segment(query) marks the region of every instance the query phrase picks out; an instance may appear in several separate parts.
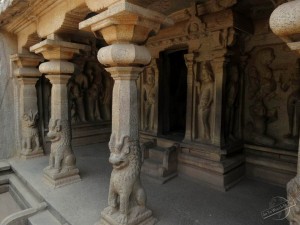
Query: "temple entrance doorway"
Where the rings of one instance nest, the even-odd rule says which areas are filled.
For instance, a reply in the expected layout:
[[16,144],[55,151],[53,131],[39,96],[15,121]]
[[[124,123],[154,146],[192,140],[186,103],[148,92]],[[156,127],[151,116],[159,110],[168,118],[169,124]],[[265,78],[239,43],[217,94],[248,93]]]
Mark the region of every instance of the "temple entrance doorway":
[[177,139],[181,140],[184,138],[186,123],[187,80],[187,70],[185,62],[184,55],[189,52],[185,49],[179,50],[168,50],[160,53],[160,63],[159,70],[160,74],[159,79],[159,115],[158,113],[159,126],[158,127],[159,135],[163,136],[167,136],[173,139]]

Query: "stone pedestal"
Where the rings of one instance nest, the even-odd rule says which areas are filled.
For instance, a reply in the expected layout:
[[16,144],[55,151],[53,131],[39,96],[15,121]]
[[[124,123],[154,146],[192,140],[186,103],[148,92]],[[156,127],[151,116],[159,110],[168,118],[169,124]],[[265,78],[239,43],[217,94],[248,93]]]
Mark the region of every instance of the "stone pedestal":
[[108,207],[102,211],[101,216],[102,218],[99,224],[104,225],[135,225],[139,224],[148,225],[156,224],[156,220],[152,216],[152,212],[146,208],[146,194],[140,180],[141,163],[141,152],[139,142],[139,125],[137,87],[136,83],[140,73],[143,71],[143,66],[149,63],[151,59],[149,51],[141,44],[145,42],[151,32],[157,32],[161,24],[165,21],[165,17],[157,13],[129,3],[125,1],[110,5],[107,10],[89,19],[80,23],[79,28],[89,30],[103,36],[103,39],[110,45],[99,50],[98,57],[99,61],[110,68],[106,70],[111,73],[112,77],[115,81],[113,92],[113,99],[112,134],[110,139],[109,146],[111,152],[109,160],[113,167],[111,176],[108,200]]
[[21,145],[21,151],[19,152],[21,159],[28,159],[44,155],[43,149],[40,142],[39,138],[38,119],[37,94],[35,86],[39,76],[42,76],[37,67],[42,58],[37,56],[33,54],[27,54],[16,54],[11,56],[11,60],[16,64],[17,68],[14,72],[14,75],[18,78],[20,90],[19,102],[20,108],[20,113],[19,117],[21,121],[21,138],[22,136]]
[[46,74],[46,76],[50,81],[52,85],[51,96],[51,116],[49,124],[49,131],[47,135],[51,142],[51,150],[49,162],[49,166],[44,169],[44,181],[48,184],[55,188],[79,181],[80,181],[79,171],[76,167],[76,159],[71,147],[71,130],[69,117],[67,84],[70,77],[74,71],[74,64],[66,61],[72,59],[73,55],[80,52],[78,50],[88,50],[87,46],[83,45],[56,40],[47,39],[31,47],[30,50],[36,53],[42,53],[45,59],[50,61],[41,64],[39,68],[40,72]]

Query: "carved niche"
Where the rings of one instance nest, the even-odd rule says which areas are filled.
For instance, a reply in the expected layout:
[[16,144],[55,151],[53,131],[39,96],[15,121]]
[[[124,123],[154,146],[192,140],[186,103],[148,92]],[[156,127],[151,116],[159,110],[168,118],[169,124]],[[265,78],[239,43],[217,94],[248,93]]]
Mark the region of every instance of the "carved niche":
[[195,95],[194,100],[195,98],[195,129],[194,127],[195,133],[195,139],[201,141],[210,142],[211,140],[212,124],[211,120],[212,120],[211,116],[212,106],[214,99],[214,74],[211,65],[209,61],[205,61],[195,64],[195,75],[196,73],[195,80],[195,92],[194,90]]
[[245,106],[245,129],[244,131],[246,142],[265,146],[289,149],[297,149],[299,133],[299,120],[300,80],[299,67],[292,66],[298,63],[296,56],[281,45],[275,45],[270,47],[262,47],[254,49],[251,53],[246,71]]

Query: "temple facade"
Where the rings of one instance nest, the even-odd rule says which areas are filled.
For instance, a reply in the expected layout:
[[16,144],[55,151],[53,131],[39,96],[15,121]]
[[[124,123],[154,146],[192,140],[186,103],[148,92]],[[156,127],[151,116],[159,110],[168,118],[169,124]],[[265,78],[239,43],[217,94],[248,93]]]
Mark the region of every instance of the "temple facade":
[[[0,160],[19,159],[25,162],[41,157],[47,157],[47,163],[42,171],[44,183],[53,189],[81,182],[87,174],[81,174],[73,147],[107,142],[111,153],[107,159],[112,165],[107,207],[101,213],[100,225],[139,224],[150,225],[158,222],[146,203],[146,194],[140,180],[140,175],[163,185],[174,178],[181,177],[220,191],[226,191],[240,182],[245,177],[287,188],[288,200],[296,198],[300,188],[297,170],[300,121],[300,63],[299,59],[300,1],[272,0],[160,0],[22,0],[0,0],[0,128]],[[288,217],[291,224],[300,224],[300,215],[296,208]]]

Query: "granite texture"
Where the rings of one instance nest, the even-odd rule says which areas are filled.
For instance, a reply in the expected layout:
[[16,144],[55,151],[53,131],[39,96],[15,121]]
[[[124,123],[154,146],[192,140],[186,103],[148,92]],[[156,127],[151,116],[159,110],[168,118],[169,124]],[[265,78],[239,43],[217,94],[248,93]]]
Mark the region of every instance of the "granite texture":
[[[159,219],[158,225],[196,225],[200,224],[211,225],[217,225],[221,224],[226,225],[258,225],[262,224],[267,225],[283,225],[288,224],[287,221],[275,221],[271,219],[262,219],[260,212],[268,208],[272,198],[276,196],[286,197],[286,193],[284,189],[267,184],[246,179],[227,192],[222,192],[212,189],[205,185],[191,182],[180,177],[174,179],[163,185],[152,182],[143,176],[141,177],[148,197],[148,205],[153,211],[154,216]],[[107,199],[111,166],[108,161],[109,151],[107,144],[96,144],[82,147],[84,146],[74,148],[82,181],[62,188],[53,190],[42,182],[42,171],[48,160],[47,156],[33,159],[29,161],[13,160],[11,162],[13,168],[20,176],[24,178],[35,192],[42,196],[52,209],[69,223],[73,225],[94,225],[100,218],[100,213],[107,205]]]

